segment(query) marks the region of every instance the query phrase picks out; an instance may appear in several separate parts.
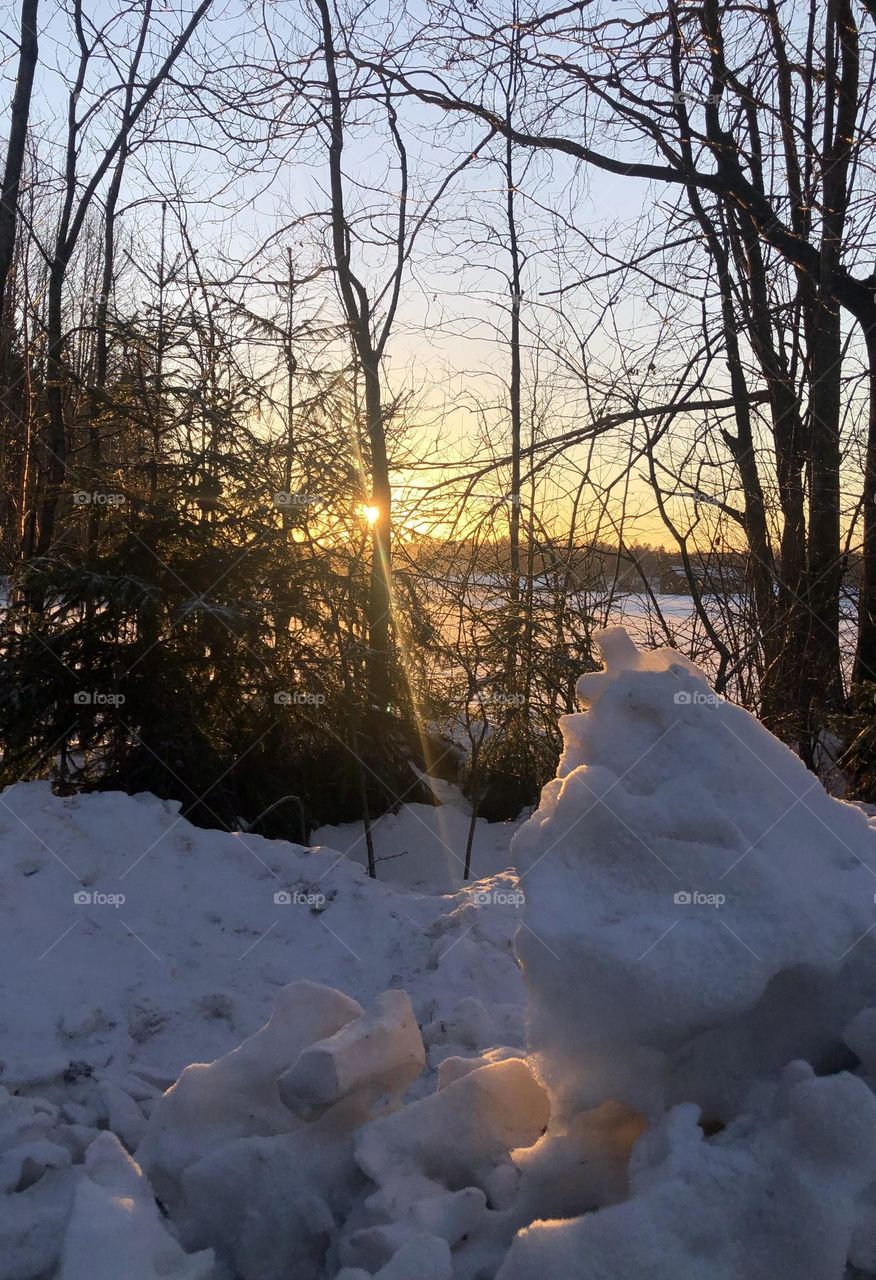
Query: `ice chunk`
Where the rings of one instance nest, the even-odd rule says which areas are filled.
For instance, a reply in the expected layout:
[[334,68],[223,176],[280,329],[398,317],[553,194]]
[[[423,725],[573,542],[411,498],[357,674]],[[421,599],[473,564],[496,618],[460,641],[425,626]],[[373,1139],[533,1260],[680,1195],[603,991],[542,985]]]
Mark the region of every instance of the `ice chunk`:
[[322,1040],[304,1049],[294,1065],[281,1074],[278,1081],[279,1093],[285,1105],[294,1111],[331,1104],[353,1092],[366,1089],[373,1098],[385,1093],[398,1098],[420,1074],[425,1064],[423,1044],[408,994],[399,990],[390,990],[377,997],[375,1011],[362,1014],[328,1039]]
[[77,1186],[71,1218],[64,1239],[58,1280],[118,1280],[121,1273],[129,1280],[205,1280],[213,1273],[213,1253],[209,1251],[193,1255],[186,1254],[164,1227],[150,1187],[136,1164],[113,1135],[104,1132],[86,1152],[85,1171]]
[[246,1136],[267,1136],[292,1130],[302,1123],[281,1101],[277,1083],[279,1075],[296,1061],[304,1048],[333,1034],[363,1011],[356,1001],[331,988],[301,980],[279,991],[270,1021],[232,1052],[212,1063],[190,1065],[156,1106],[136,1154],[160,1198],[173,1213],[179,1198],[179,1178],[186,1167],[229,1142]]
[[542,1134],[549,1120],[549,1107],[546,1093],[523,1060],[511,1059],[476,1069],[445,1088],[393,1114],[377,1118],[358,1131],[355,1155],[361,1167],[379,1186],[395,1188],[402,1200],[421,1199],[424,1180],[434,1181],[451,1190],[480,1185],[513,1148],[529,1146]]

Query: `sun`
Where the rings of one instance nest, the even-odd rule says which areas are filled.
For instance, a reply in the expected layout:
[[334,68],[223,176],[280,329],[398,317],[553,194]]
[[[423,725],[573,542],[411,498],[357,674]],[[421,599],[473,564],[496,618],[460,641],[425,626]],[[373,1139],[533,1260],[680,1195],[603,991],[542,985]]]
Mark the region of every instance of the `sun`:
[[369,525],[374,525],[380,517],[380,508],[374,505],[366,505],[361,506],[361,513]]

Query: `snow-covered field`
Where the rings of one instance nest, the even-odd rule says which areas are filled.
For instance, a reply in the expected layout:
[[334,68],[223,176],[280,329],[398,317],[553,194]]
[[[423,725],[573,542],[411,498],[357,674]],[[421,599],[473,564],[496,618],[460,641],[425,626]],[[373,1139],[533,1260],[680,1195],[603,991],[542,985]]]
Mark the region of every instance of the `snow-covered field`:
[[693,665],[669,650],[640,654],[621,631],[604,635],[605,671],[579,682],[584,712],[565,718],[561,768],[528,823],[477,826],[471,886],[459,884],[468,819],[460,795],[442,786],[442,807],[409,806],[375,824],[379,882],[366,878],[361,826],[321,829],[310,848],[192,828],[172,805],[147,796],[54,797],[45,784],[17,784],[0,797],[0,1084],[0,1280],[703,1280],[834,1280],[876,1273],[876,915],[876,830],[860,810],[830,798],[796,758],[744,711],[716,698]]

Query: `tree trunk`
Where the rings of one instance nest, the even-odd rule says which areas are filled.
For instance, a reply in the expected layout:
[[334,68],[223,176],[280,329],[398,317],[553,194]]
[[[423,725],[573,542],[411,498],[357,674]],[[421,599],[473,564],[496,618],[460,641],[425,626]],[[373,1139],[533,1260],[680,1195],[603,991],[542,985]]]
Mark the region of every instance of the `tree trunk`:
[[371,527],[372,553],[368,607],[369,663],[368,696],[370,705],[384,712],[388,709],[392,695],[391,666],[391,588],[392,570],[391,547],[391,492],[384,426],[378,361],[363,362],[367,432],[370,446],[372,483],[371,504],[377,513]]
[[20,32],[19,60],[15,90],[11,107],[9,137],[0,204],[0,316],[5,309],[6,283],[13,258],[16,232],[18,195],[24,158],[34,74],[38,58],[37,24],[38,0],[22,0]]
[[862,555],[859,588],[858,613],[858,635],[853,677],[854,683],[876,682],[876,313],[865,328],[869,362],[869,420],[862,502]]

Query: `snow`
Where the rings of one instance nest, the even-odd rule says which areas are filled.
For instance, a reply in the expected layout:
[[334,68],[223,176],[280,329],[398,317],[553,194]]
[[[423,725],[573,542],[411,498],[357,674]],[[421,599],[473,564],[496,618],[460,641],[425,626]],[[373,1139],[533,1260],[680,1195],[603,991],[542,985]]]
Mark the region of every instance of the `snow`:
[[706,1142],[694,1104],[676,1106],[637,1143],[631,1162],[631,1199],[572,1220],[536,1222],[517,1236],[498,1280],[533,1280],[537,1273],[565,1280],[678,1280],[777,1280],[781,1277],[842,1277],[855,1216],[855,1196],[876,1178],[876,1149],[871,1139],[876,1123],[876,1098],[850,1074],[817,1080],[805,1063],[789,1066],[768,1112],[736,1122],[712,1142]]
[[[433,806],[419,803],[403,805],[397,813],[388,812],[371,823],[379,878],[395,885],[424,892],[441,893],[450,892],[459,886],[464,872],[464,857],[470,821],[470,807],[456,786],[434,777],[428,781],[440,803]],[[479,879],[496,875],[507,868],[509,843],[519,823],[515,822],[490,823],[479,821],[476,826],[472,854],[471,878]],[[323,826],[312,834],[312,843],[340,851],[363,866],[368,865],[363,823],[355,822],[336,826]]]
[[160,1199],[173,1215],[185,1214],[181,1180],[185,1169],[240,1138],[275,1135],[299,1127],[300,1122],[284,1104],[277,1084],[280,1076],[308,1046],[332,1035],[361,1014],[361,1005],[334,989],[308,982],[297,982],[281,990],[268,1023],[234,1050],[211,1064],[191,1064],[159,1101],[137,1154]]
[[669,1101],[694,1100],[719,1119],[734,1113],[752,1077],[779,1069],[794,1056],[827,1062],[848,1020],[872,998],[875,837],[861,810],[830,797],[794,754],[742,709],[715,696],[699,670],[671,649],[639,653],[622,629],[601,633],[605,670],[579,679],[578,694],[587,711],[562,718],[564,749],[556,779],[546,786],[539,809],[511,842],[527,903],[517,945],[529,992],[529,1040],[560,1109],[573,1112],[613,1098],[658,1117]]
[[[0,1081],[8,1087],[54,1080],[78,1059],[128,1092],[145,1084],[164,1090],[192,1062],[211,1060],[235,1047],[267,1020],[277,991],[297,978],[330,984],[367,1004],[390,986],[410,990],[421,1022],[449,1017],[460,1000],[475,994],[491,1007],[515,1009],[516,1043],[522,1043],[522,983],[510,944],[521,915],[516,904],[499,901],[475,910],[470,889],[448,896],[402,892],[384,881],[370,882],[360,866],[335,851],[194,827],[179,815],[178,805],[147,795],[98,794],[58,797],[42,782],[17,784],[0,795],[0,1035],[5,1068]],[[73,896],[79,892],[126,899],[118,906],[100,900],[77,905]],[[502,881],[511,891],[517,882],[507,874]],[[275,904],[276,893],[285,893],[292,900]]]
[[876,1273],[876,995],[873,984],[875,830],[861,809],[829,798],[793,755],[741,709],[717,699],[696,667],[671,649],[640,653],[622,630],[601,635],[605,669],[578,682],[583,711],[564,718],[561,768],[527,823],[476,826],[473,884],[459,883],[469,817],[456,789],[436,783],[440,806],[408,806],[374,824],[381,880],[366,878],[361,824],[322,830],[318,849],[191,827],[173,805],[145,795],[53,796],[46,784],[17,784],[0,796],[0,1036],[0,1280],[598,1280],[844,1280]]
[[344,1097],[360,1090],[400,1098],[425,1067],[424,1047],[409,998],[406,992],[391,990],[377,997],[375,1012],[352,1019],[332,1036],[302,1049],[295,1060],[277,1079],[278,1091],[283,1104],[292,1111],[299,1111],[340,1101]]
[[186,1254],[162,1223],[150,1186],[137,1165],[111,1133],[102,1133],[89,1147],[85,1157],[83,1174],[78,1181],[70,1219],[65,1235],[58,1280],[118,1280],[120,1259],[125,1259],[125,1280],[207,1280],[213,1272],[213,1252]]

